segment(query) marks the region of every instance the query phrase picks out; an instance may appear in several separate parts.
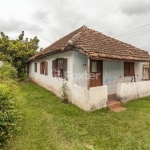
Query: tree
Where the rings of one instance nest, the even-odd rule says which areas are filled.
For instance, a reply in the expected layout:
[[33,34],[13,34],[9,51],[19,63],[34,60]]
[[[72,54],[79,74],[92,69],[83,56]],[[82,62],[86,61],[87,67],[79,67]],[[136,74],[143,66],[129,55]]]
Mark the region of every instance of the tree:
[[22,68],[23,68],[29,58],[37,53],[37,49],[39,48],[38,43],[39,45],[39,39],[35,36],[32,40],[31,38],[29,42],[27,37],[24,41],[24,31],[22,31],[22,32],[18,37],[18,39],[10,40],[8,36],[7,36],[2,32],[1,31],[0,46],[0,60],[11,63],[18,71],[18,73],[20,73]]

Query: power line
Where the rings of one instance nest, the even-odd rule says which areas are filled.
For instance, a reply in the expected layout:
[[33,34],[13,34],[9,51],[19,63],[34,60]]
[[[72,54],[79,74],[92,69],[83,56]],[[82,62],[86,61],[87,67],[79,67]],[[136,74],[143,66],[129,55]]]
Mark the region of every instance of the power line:
[[[122,37],[122,36],[128,35],[136,32],[138,32],[142,30],[148,29],[143,27],[149,26],[150,24],[149,24],[133,29],[129,31],[127,33],[121,34],[122,35],[116,36],[115,38],[117,38],[117,37]],[[144,29],[141,28],[144,28]],[[141,30],[138,29],[141,29]],[[148,28],[149,28],[149,27]]]
[[150,24],[145,24],[147,25],[144,25],[140,27],[133,29],[129,31],[128,32],[136,30],[150,25]]
[[[135,33],[135,32],[138,32],[142,30],[144,30],[150,28],[149,26],[150,26],[150,24],[147,24],[137,28],[131,30],[126,33],[118,36],[116,37],[110,37],[111,38],[115,39],[115,40],[120,41],[121,40],[115,39],[115,38],[117,38],[117,37],[121,37],[121,36],[129,35],[129,34]],[[137,44],[131,44],[135,46],[135,45],[140,45],[149,41],[149,40],[145,40]],[[108,39],[101,40],[101,42],[107,42],[107,41],[110,41]],[[126,42],[121,41],[121,42],[129,44],[130,45],[131,43],[130,44]],[[138,40],[136,40],[138,42]],[[147,28],[144,28],[147,27]],[[109,36],[108,36],[109,37]]]

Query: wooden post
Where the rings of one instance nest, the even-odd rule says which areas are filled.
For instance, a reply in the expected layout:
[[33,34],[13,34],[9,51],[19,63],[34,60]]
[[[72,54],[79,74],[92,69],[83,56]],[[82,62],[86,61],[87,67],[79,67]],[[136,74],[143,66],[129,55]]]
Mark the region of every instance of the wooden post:
[[142,65],[142,79],[144,79],[144,65]]
[[90,59],[88,55],[88,66],[87,70],[88,76],[87,83],[88,87],[87,87],[89,91],[90,87]]
[[25,68],[26,76],[28,73],[28,64],[26,64]]
[[136,73],[135,62],[134,63],[134,82],[136,82]]

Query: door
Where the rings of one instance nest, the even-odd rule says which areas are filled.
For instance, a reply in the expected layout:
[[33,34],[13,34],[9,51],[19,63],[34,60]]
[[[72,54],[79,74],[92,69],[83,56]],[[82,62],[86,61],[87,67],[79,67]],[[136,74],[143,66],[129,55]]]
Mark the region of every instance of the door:
[[103,70],[102,72],[103,68],[103,61],[101,60],[91,60],[90,65],[90,87],[102,86],[103,82],[102,84],[102,80]]

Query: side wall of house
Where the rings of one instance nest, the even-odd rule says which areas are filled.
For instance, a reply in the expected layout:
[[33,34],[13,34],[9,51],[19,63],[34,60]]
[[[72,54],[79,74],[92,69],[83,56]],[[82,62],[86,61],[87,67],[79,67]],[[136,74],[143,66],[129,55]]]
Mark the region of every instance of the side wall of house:
[[[68,80],[66,81],[68,88],[67,92],[69,101],[81,108],[88,111],[90,110],[90,105],[88,99],[89,92],[87,88],[87,79],[84,78],[82,81],[82,74],[86,74],[87,70],[87,57],[78,52],[70,51],[68,52],[66,52],[49,56],[35,61],[32,61],[30,64],[29,71],[29,75],[32,81],[36,82],[37,83],[47,89],[53,92],[59,97],[61,97],[61,90],[60,90],[63,83],[63,79],[62,78],[54,77],[52,75],[52,60],[56,59],[57,58],[67,58],[68,61],[67,66],[68,76]],[[40,62],[42,62],[43,61],[47,61],[48,63],[48,75],[46,75],[40,74]],[[37,72],[34,72],[34,63],[37,63]]]
[[[88,61],[87,56],[80,53],[76,51],[68,51],[70,52],[66,52],[49,56],[45,57],[46,58],[39,59],[30,63],[29,72],[30,79],[47,89],[53,92],[58,96],[60,97],[61,95],[61,90],[60,90],[63,83],[63,79],[62,78],[54,77],[52,75],[52,60],[56,59],[57,58],[67,58],[68,62],[67,68],[68,74],[68,81],[66,81],[68,88],[67,92],[68,96],[68,99],[74,104],[83,109],[87,111],[98,109],[99,109],[106,106],[107,98],[107,87],[105,86],[90,88],[90,90],[87,89],[87,82],[88,84],[87,75],[87,66]],[[48,75],[40,74],[40,62],[42,62],[43,61],[47,61],[48,63]],[[37,63],[37,72],[34,72],[34,63]]]
[[[133,76],[124,77],[124,62],[118,61],[103,61],[103,84],[106,85],[107,85],[108,89],[108,95],[111,94],[116,94],[117,92],[117,84],[120,83],[124,83],[134,81],[134,80]],[[136,80],[137,81],[141,81],[142,77],[142,63],[140,62],[136,62],[135,64]]]
[[[29,68],[29,77],[35,82],[49,90],[50,90],[56,94],[57,96],[61,96],[61,91],[60,89],[63,83],[63,79],[61,78],[53,77],[52,74],[52,60],[56,59],[57,58],[67,58],[68,63],[67,68],[71,73],[73,69],[73,52],[71,51],[68,52],[66,52],[53,55],[45,57],[41,59],[36,60],[31,62]],[[40,74],[40,63],[43,61],[47,61],[48,63],[48,75]],[[69,86],[72,82],[72,80],[69,76],[68,79],[67,83]],[[34,72],[34,63],[37,63],[37,72]]]

